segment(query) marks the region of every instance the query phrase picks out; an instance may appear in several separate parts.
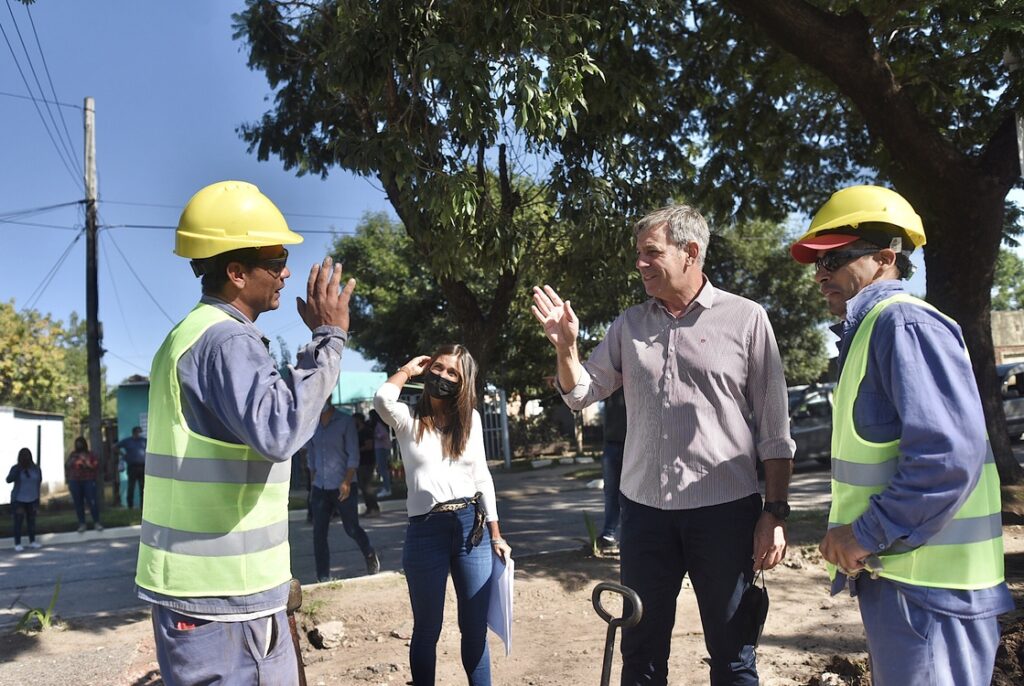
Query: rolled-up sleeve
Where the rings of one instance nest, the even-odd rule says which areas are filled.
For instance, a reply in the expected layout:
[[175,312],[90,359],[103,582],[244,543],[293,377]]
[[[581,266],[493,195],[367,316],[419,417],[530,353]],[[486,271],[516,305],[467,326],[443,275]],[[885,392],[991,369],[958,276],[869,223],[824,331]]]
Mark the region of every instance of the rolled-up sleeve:
[[571,410],[578,411],[609,396],[622,386],[621,337],[623,323],[621,314],[612,324],[604,338],[583,365],[580,377],[574,387],[566,391],[559,386],[556,378],[556,384],[564,402]]
[[753,414],[757,455],[761,460],[780,459],[793,459],[796,443],[791,439],[786,384],[780,353],[771,325],[764,308],[758,307],[751,326],[748,350],[748,370],[746,394]]

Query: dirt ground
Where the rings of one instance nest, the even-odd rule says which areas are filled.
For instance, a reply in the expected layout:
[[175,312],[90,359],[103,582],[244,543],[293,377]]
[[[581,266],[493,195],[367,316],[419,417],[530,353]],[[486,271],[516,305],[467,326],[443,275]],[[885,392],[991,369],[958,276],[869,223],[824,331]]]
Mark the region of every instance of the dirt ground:
[[[493,682],[498,686],[595,686],[600,683],[606,627],[591,607],[591,592],[597,581],[618,579],[618,559],[592,557],[580,549],[517,560],[512,654],[506,657],[499,641],[491,635]],[[866,684],[864,641],[855,601],[842,595],[832,598],[827,594],[827,578],[814,542],[819,522],[796,522],[789,533],[793,544],[784,564],[767,575],[772,606],[758,653],[759,670],[765,686]],[[407,654],[412,625],[404,578],[395,572],[378,576],[320,585],[305,589],[304,606],[297,616],[308,683],[312,686],[406,684],[410,679]],[[0,642],[0,654],[8,660],[2,683],[65,684],[52,676],[59,672],[73,678],[65,683],[150,686],[160,683],[146,613],[139,612],[31,636],[7,635]],[[702,631],[691,589],[685,588],[680,597],[670,668],[671,684],[708,683]],[[1001,651],[994,685],[1024,684],[1024,611],[1005,618],[1009,648]],[[454,593],[449,585],[445,626],[438,647],[438,684],[465,683],[460,664]],[[1024,606],[1024,526],[1006,526],[1007,574],[1019,606]],[[341,621],[340,644],[329,648],[316,648],[308,638],[319,626]],[[111,681],[102,668],[119,663],[120,679]],[[617,683],[619,660],[616,652],[612,683]]]

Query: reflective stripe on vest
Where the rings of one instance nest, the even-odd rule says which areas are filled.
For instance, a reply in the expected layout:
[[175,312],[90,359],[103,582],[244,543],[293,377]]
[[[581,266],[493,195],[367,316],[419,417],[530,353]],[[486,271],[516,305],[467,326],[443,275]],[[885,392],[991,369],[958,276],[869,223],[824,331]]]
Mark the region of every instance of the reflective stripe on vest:
[[[879,576],[914,585],[958,589],[986,589],[1003,581],[1003,553],[999,480],[990,445],[986,442],[987,451],[978,482],[952,520],[923,546],[912,550],[898,542],[880,555],[883,568]],[[829,528],[850,524],[867,510],[871,496],[883,492],[896,472],[899,464],[899,440],[882,443],[869,442],[857,433],[854,418],[854,404],[866,372],[872,332],[879,316],[886,306],[899,302],[910,303],[936,311],[931,305],[907,295],[899,294],[881,301],[872,308],[859,326],[850,345],[842,373],[834,394],[835,416],[832,438],[832,503],[829,519]],[[829,576],[834,579],[837,568],[829,563]]]
[[224,442],[198,435],[189,429],[182,413],[177,363],[210,327],[231,317],[216,307],[200,304],[172,330],[154,358],[150,387],[145,496],[136,585],[165,595],[182,597],[247,595],[275,588],[291,579],[287,511],[290,463],[274,463],[244,445]]

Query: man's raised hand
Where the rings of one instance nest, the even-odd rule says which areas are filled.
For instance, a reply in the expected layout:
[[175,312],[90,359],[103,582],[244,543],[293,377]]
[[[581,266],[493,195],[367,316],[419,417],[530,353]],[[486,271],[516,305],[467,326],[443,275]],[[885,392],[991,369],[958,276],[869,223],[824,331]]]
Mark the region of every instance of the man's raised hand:
[[307,299],[296,298],[299,315],[311,331],[322,325],[338,327],[347,332],[350,320],[349,303],[356,284],[355,279],[349,279],[343,288],[339,288],[343,270],[341,263],[335,264],[330,256],[324,258],[322,264],[314,264],[311,268],[307,284]]
[[549,341],[558,349],[565,350],[573,346],[576,342],[579,330],[579,321],[574,312],[569,301],[562,301],[556,292],[550,286],[546,285],[542,288],[534,286],[533,291],[533,300],[534,304],[531,309],[536,319],[540,322]]

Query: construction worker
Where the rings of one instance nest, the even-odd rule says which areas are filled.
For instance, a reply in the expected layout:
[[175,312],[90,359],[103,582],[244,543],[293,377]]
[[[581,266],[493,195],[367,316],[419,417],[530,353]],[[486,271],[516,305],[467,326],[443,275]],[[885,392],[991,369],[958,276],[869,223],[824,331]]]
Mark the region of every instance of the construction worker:
[[981,403],[960,327],[932,306],[908,294],[902,281],[914,271],[908,256],[927,241],[920,218],[906,200],[889,189],[873,186],[854,186],[837,191],[815,215],[808,230],[789,250],[798,262],[816,265],[814,276],[832,313],[843,320],[833,329],[841,339],[832,440],[832,500],[828,531],[819,548],[829,566],[833,596],[846,587],[858,599],[870,654],[872,681],[876,686],[951,685],[989,685],[1000,635],[996,616],[1013,608],[1004,578],[998,475],[987,439]]
[[296,298],[299,315],[312,332],[312,342],[300,350],[291,375],[282,377],[268,351],[266,339],[253,323],[261,313],[276,309],[289,272],[285,245],[301,243],[275,205],[252,184],[229,180],[202,188],[186,205],[177,227],[175,253],[190,260],[195,275],[202,278],[202,299],[170,333],[154,358],[151,375],[146,464],[146,489],[136,581],[139,597],[151,604],[157,654],[164,684],[297,684],[298,668],[285,613],[291,575],[288,536],[289,458],[312,437],[323,404],[337,380],[349,322],[349,301],[356,283],[351,278],[340,291],[341,268],[328,257],[310,270],[306,299]]

